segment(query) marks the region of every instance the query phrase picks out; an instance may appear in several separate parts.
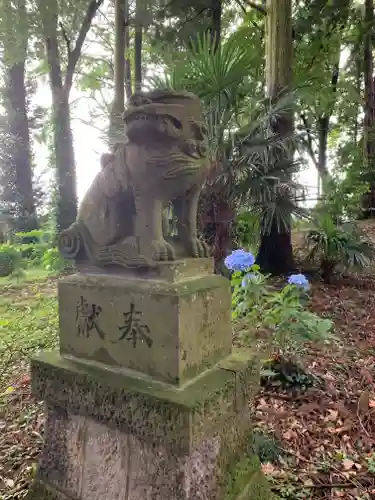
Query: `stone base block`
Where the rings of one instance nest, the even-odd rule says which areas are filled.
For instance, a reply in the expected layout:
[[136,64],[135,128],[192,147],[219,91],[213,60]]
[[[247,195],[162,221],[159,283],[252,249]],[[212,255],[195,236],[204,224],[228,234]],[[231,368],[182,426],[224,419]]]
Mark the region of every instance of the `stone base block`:
[[[46,401],[45,441],[35,484],[29,494],[29,500],[232,500],[239,499],[236,468],[248,447],[251,430],[248,402],[257,387],[258,365],[248,350],[237,350],[229,357],[182,389],[96,368],[62,358],[58,353],[45,353],[32,360],[32,375],[33,391],[37,397]],[[247,500],[268,500],[271,496],[267,485],[260,473],[259,463],[251,459],[245,472],[237,477],[246,478],[241,491],[247,482],[254,482],[259,486],[249,489]]]
[[[189,276],[174,282],[146,277],[77,274],[59,281],[59,298],[60,348],[62,354],[114,367],[133,369],[170,384],[183,385],[230,354],[232,341],[231,335],[230,296],[229,281],[223,277],[212,275]],[[173,276],[179,269],[179,277],[188,269],[189,261],[161,268],[164,273],[170,272]],[[195,266],[207,264],[205,260],[196,259]]]

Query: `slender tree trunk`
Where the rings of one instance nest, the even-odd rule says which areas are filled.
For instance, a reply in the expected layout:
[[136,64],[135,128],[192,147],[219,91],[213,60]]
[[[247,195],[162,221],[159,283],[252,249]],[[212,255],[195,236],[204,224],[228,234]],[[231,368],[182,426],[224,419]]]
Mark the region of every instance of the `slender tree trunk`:
[[59,231],[67,228],[75,221],[77,214],[77,201],[75,159],[73,137],[71,125],[69,98],[69,94],[62,89],[60,94],[56,89],[52,92],[55,94],[53,99],[54,103],[54,119],[55,123],[54,136],[54,143],[57,172],[58,191],[59,193],[57,207],[57,227]]
[[364,85],[365,89],[364,112],[364,161],[366,168],[366,173],[370,181],[370,190],[364,197],[363,203],[364,215],[365,218],[374,216],[375,212],[375,183],[374,179],[375,173],[375,94],[373,72],[373,47],[372,40],[374,24],[374,11],[373,0],[365,0],[365,21],[364,50]]
[[114,98],[112,111],[110,119],[110,144],[112,149],[115,149],[117,144],[123,139],[123,124],[122,115],[124,110],[125,98],[125,13],[125,5],[126,0],[115,0],[115,51],[114,74],[115,85],[114,86]]
[[142,11],[141,0],[136,0],[135,38],[134,39],[134,56],[135,84],[135,91],[137,92],[141,91],[142,87],[142,40],[143,36],[142,19]]
[[27,112],[26,71],[26,65],[28,42],[28,21],[25,0],[18,0],[15,7],[9,6],[9,21],[18,32],[17,43],[13,43],[13,36],[4,41],[4,62],[6,67],[5,74],[5,106],[7,114],[8,130],[13,139],[10,150],[9,166],[14,184],[15,203],[17,214],[19,230],[30,230],[37,227],[32,177],[32,161],[29,124]]
[[328,137],[329,131],[330,115],[324,115],[318,119],[318,168],[322,185],[322,190],[324,194],[327,189],[327,185],[330,179],[330,175],[327,166],[327,159]]
[[27,113],[25,82],[25,61],[14,65],[8,70],[6,80],[6,101],[7,112],[9,119],[9,132],[14,138],[10,163],[13,170],[14,168],[14,176],[16,196],[16,203],[20,226],[21,230],[30,230],[37,227],[32,180],[32,169],[29,130],[29,125]]
[[[292,82],[292,60],[293,56],[292,37],[292,0],[267,0],[266,49],[266,73],[267,95],[274,101],[279,95],[280,91],[290,90]],[[274,274],[282,274],[290,272],[294,267],[290,228],[279,228],[275,220],[271,223],[270,232],[263,231],[257,258],[257,262],[264,271]],[[280,117],[275,125],[275,132],[286,138],[293,133],[293,113]],[[293,160],[293,150],[287,138],[286,142],[288,159]]]
[[220,42],[221,32],[221,27],[222,5],[222,0],[211,0],[211,35],[215,48],[219,47]]
[[[363,62],[361,57],[361,53],[360,49],[362,44],[361,41],[361,35],[359,35],[353,51],[352,56],[355,60],[356,73],[355,74],[356,82],[355,86],[358,97],[361,93],[362,72],[362,68]],[[359,122],[360,106],[356,105],[356,114],[354,126],[353,131],[353,141],[355,146],[359,145],[358,144],[359,128]]]
[[[52,95],[54,123],[54,143],[56,163],[56,173],[58,193],[56,222],[58,232],[67,228],[76,220],[77,210],[76,176],[73,137],[71,126],[70,108],[69,99],[76,67],[82,52],[82,48],[93,20],[104,0],[91,0],[88,6],[77,37],[74,44],[68,37],[63,25],[59,20],[59,8],[56,0],[47,1],[41,0],[39,4],[43,26],[47,58],[49,70],[49,81]],[[67,69],[63,78],[59,44],[59,29],[66,44],[68,58]]]
[[125,86],[126,98],[129,99],[132,94],[132,76],[131,71],[130,48],[130,30],[129,25],[130,21],[129,14],[129,0],[124,0],[124,10],[125,30],[124,34],[125,42]]

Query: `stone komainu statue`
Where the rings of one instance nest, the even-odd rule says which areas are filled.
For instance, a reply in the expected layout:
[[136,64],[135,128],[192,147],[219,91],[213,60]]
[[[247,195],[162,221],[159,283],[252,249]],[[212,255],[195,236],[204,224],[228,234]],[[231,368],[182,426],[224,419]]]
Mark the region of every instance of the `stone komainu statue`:
[[[76,222],[60,234],[59,247],[63,257],[101,267],[111,265],[127,267],[154,266],[157,261],[172,260],[188,256],[195,257],[208,257],[208,246],[197,237],[196,220],[199,195],[208,171],[208,154],[207,131],[203,123],[200,101],[194,94],[159,91],[133,95],[124,114],[124,143],[117,146],[114,154],[104,154],[101,159],[101,168],[81,203]],[[171,201],[177,221],[177,237],[168,240],[163,227],[163,208]]]

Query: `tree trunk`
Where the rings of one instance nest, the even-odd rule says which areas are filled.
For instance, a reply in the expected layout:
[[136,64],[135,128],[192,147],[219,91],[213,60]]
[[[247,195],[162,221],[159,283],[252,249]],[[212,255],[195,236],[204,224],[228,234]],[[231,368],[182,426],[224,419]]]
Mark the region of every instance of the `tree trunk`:
[[365,89],[364,112],[364,155],[365,171],[370,181],[370,190],[364,197],[363,203],[364,217],[367,218],[374,216],[375,206],[375,126],[375,94],[373,74],[373,69],[372,38],[374,19],[374,13],[373,0],[365,0],[365,15],[364,56],[364,83]]
[[126,0],[115,0],[115,47],[114,78],[115,82],[114,87],[114,97],[113,106],[110,118],[110,134],[109,132],[111,149],[115,149],[120,140],[123,141],[123,122],[122,115],[124,110],[125,98],[125,41],[125,5]]
[[124,10],[125,30],[124,34],[125,42],[125,62],[124,60],[125,68],[125,84],[126,98],[129,99],[132,94],[132,76],[131,72],[130,49],[130,36],[129,25],[130,21],[129,16],[129,0],[124,0]]
[[73,138],[70,115],[69,95],[62,91],[60,100],[58,90],[55,89],[54,104],[54,142],[57,172],[58,193],[59,192],[57,207],[57,218],[56,222],[58,231],[66,229],[75,221],[77,214],[76,174]]
[[270,229],[270,233],[261,234],[261,238],[259,250],[256,262],[260,267],[262,271],[276,275],[281,275],[289,273],[295,269],[295,267],[291,242],[291,236],[290,232],[279,232],[276,222],[274,222]]
[[134,53],[135,85],[135,91],[137,92],[141,91],[142,87],[142,39],[143,35],[142,20],[142,15],[141,0],[136,0],[135,38],[134,39]]
[[220,42],[221,32],[221,27],[222,5],[222,0],[211,0],[211,30],[210,28],[212,40],[215,48],[219,46]]
[[[290,90],[292,82],[292,62],[293,57],[292,34],[292,0],[267,0],[266,45],[266,73],[267,95],[274,101],[279,95],[280,91]],[[257,258],[257,262],[263,271],[277,275],[290,272],[294,267],[290,228],[283,228],[280,232],[275,219],[271,224],[269,232],[262,230],[260,246]],[[275,132],[286,138],[293,132],[293,113],[280,117],[275,125]],[[291,161],[294,153],[290,144],[286,153]],[[287,138],[284,144],[289,145]]]
[[324,115],[318,119],[318,169],[320,177],[322,183],[322,187],[323,195],[326,191],[327,185],[330,178],[329,172],[327,166],[327,157],[328,137],[329,129],[330,115]]
[[[68,37],[61,22],[59,22],[59,9],[57,0],[50,0],[47,6],[45,0],[40,0],[39,8],[41,13],[49,72],[49,80],[53,103],[54,129],[54,141],[56,164],[56,174],[58,194],[56,224],[59,232],[67,228],[76,220],[77,210],[76,174],[73,138],[71,123],[69,97],[77,64],[82,52],[82,48],[93,20],[104,0],[91,0],[88,6],[74,45]],[[65,41],[68,58],[65,79],[62,74],[59,40],[58,26]]]
[[211,249],[215,264],[215,274],[227,274],[223,263],[226,256],[231,252],[233,243],[232,241],[233,223],[235,217],[235,213],[224,192],[215,186],[206,186],[202,193],[199,204],[198,217],[198,227],[203,240],[207,242]]
[[17,38],[18,44],[14,43],[12,37],[4,40],[5,86],[5,107],[7,115],[8,131],[13,139],[9,152],[9,166],[14,185],[15,204],[18,221],[18,229],[27,231],[37,227],[36,213],[32,179],[32,161],[29,124],[27,112],[26,71],[26,65],[28,42],[28,22],[25,0],[18,0],[16,7],[8,7],[13,10],[8,12],[14,28],[23,34]]
[[9,124],[8,126],[11,136],[15,138],[11,152],[10,164],[14,172],[15,191],[16,197],[17,216],[21,225],[19,229],[26,230],[30,230],[37,227],[34,199],[32,179],[32,171],[28,117],[27,113],[25,79],[25,61],[14,65],[7,71],[6,82],[6,105]]

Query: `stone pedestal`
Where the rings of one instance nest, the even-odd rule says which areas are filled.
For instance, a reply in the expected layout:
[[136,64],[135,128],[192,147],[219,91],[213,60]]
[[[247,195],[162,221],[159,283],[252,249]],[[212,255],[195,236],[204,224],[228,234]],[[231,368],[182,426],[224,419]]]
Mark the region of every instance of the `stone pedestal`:
[[32,360],[32,381],[34,395],[46,402],[45,440],[36,480],[29,494],[29,500],[233,500],[268,500],[271,496],[267,483],[260,472],[258,460],[252,456],[249,448],[251,432],[249,401],[257,389],[258,369],[255,356],[248,349],[232,350],[231,341],[229,283],[225,279],[211,274],[211,260],[204,259],[162,264],[152,275],[125,275],[81,274],[63,279],[59,284],[60,352],[43,353]]

